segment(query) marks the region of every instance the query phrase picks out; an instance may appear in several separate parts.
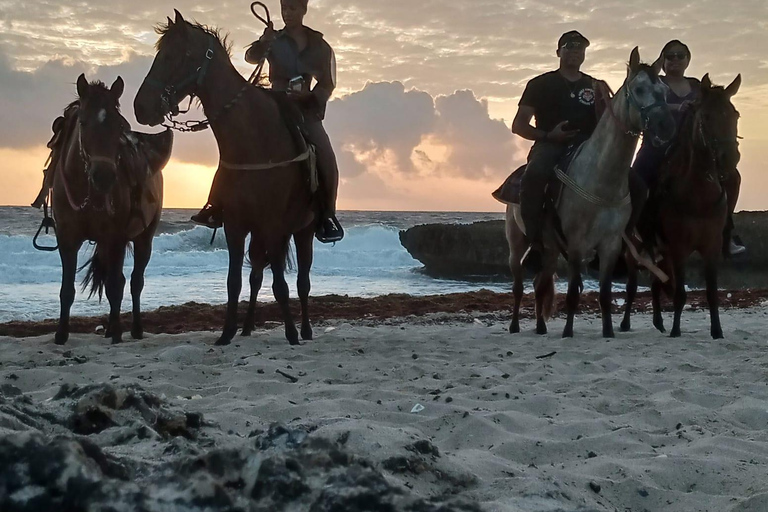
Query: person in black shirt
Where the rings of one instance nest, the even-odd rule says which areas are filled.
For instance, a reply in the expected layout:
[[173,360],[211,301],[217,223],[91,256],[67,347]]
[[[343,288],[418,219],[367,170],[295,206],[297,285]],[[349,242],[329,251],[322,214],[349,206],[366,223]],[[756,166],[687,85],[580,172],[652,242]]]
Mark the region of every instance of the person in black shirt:
[[[599,81],[579,70],[585,59],[585,51],[590,42],[576,30],[564,33],[559,39],[556,53],[560,60],[559,69],[538,76],[529,81],[519,103],[519,108],[512,125],[512,132],[524,138],[535,142],[529,153],[526,170],[522,180],[521,201],[521,212],[530,246],[526,258],[531,268],[536,271],[540,270],[543,246],[542,237],[545,188],[554,173],[554,167],[571,143],[587,139],[595,129],[598,119],[595,107],[596,89]],[[533,117],[537,120],[535,127],[530,124]]]

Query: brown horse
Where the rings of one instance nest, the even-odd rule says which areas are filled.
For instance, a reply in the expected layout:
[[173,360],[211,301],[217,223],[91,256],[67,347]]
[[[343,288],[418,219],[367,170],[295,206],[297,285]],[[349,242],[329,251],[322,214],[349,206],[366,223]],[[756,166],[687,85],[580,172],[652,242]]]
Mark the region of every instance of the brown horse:
[[[719,317],[717,284],[718,268],[722,253],[724,231],[730,199],[724,183],[732,183],[737,176],[736,166],[739,160],[737,124],[739,115],[730,100],[738,91],[741,81],[740,75],[726,88],[713,85],[706,74],[702,80],[702,98],[691,107],[680,129],[678,142],[660,169],[660,182],[643,214],[643,222],[649,222],[655,226],[662,260],[659,266],[671,277],[665,290],[674,300],[674,321],[670,336],[679,338],[681,313],[686,302],[685,277],[686,260],[696,250],[703,258],[707,300],[710,308],[711,334],[714,339],[721,339],[723,335]],[[630,329],[630,315],[637,288],[637,266],[631,256],[627,255],[629,272],[625,313],[621,328],[624,332]],[[658,331],[665,332],[660,307],[661,282],[656,278],[652,283],[653,322]]]
[[[312,339],[312,331],[308,316],[309,276],[312,259],[315,211],[308,173],[297,155],[299,151],[286,124],[274,93],[248,83],[232,65],[226,43],[215,30],[185,21],[179,12],[175,10],[175,19],[158,28],[157,56],[135,99],[134,106],[137,120],[142,124],[155,125],[162,123],[165,115],[178,112],[178,103],[187,96],[197,96],[201,102],[217,141],[220,155],[219,174],[224,210],[223,221],[229,255],[227,314],[222,334],[216,344],[229,345],[237,331],[237,312],[242,276],[246,236],[251,233],[250,259],[254,269],[262,269],[269,265],[273,275],[273,291],[283,313],[286,337],[292,345],[300,342],[289,306],[289,291],[284,275],[290,239],[293,234],[296,246],[298,269],[298,290],[302,307],[301,339]],[[261,272],[252,272],[252,300],[261,284]]]
[[161,216],[163,191],[162,168],[168,160],[172,138],[170,131],[153,136],[130,132],[128,123],[119,112],[119,100],[124,88],[123,80],[119,76],[110,89],[100,82],[89,83],[83,74],[77,80],[78,99],[66,109],[61,142],[53,151],[61,151],[53,179],[52,206],[57,225],[56,235],[62,264],[61,307],[59,324],[55,339],[56,344],[63,344],[68,340],[70,310],[74,300],[78,250],[86,239],[95,242],[95,250],[89,262],[83,287],[91,286],[90,296],[98,292],[100,300],[105,289],[110,306],[110,312],[106,335],[114,344],[122,341],[120,310],[125,284],[123,266],[126,248],[133,241],[135,263],[131,279],[131,291],[133,302],[133,322],[131,333],[136,340],[143,337],[140,306],[140,297],[144,284],[144,271],[150,259],[153,237]]

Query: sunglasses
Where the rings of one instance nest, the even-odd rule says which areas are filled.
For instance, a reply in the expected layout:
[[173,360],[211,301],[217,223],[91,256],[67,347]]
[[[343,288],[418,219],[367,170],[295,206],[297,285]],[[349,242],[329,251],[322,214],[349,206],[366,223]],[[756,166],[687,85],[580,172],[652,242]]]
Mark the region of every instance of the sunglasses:
[[563,49],[574,50],[586,48],[586,46],[583,42],[579,41],[572,41],[570,42],[565,43],[559,48]]
[[665,54],[665,58],[668,60],[685,60],[687,57],[687,53],[683,52],[671,52]]

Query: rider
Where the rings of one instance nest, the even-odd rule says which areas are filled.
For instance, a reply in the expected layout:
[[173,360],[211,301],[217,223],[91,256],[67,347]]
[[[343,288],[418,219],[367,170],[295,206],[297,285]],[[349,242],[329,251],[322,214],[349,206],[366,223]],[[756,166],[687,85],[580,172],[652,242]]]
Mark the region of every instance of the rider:
[[[303,19],[307,12],[308,0],[281,0],[281,11],[285,28],[276,32],[271,21],[261,37],[250,46],[245,55],[246,62],[257,65],[266,56],[269,63],[269,77],[273,90],[285,91],[288,97],[297,105],[303,116],[302,130],[308,141],[315,146],[323,200],[321,218],[316,235],[321,242],[335,242],[343,239],[343,231],[335,218],[339,173],[336,158],[331,143],[322,123],[325,116],[326,105],[336,85],[336,66],[334,52],[321,33],[303,25]],[[198,214],[192,217],[193,221],[211,227],[221,227],[221,205],[216,196],[216,177],[207,204]],[[311,87],[313,77],[317,83]]]
[[[672,40],[667,43],[661,51],[659,58],[662,62],[662,68],[665,74],[659,77],[669,88],[666,99],[678,127],[678,133],[688,107],[701,97],[701,82],[697,79],[683,75],[690,64],[691,53],[687,45],[678,40]],[[669,149],[674,145],[674,141],[662,146],[655,146],[650,142],[650,138],[644,138],[633,164],[633,169],[643,180],[650,191],[654,190],[658,182],[660,168]],[[730,242],[729,253],[733,255],[743,253],[746,249],[732,238]],[[741,179],[737,170],[732,183],[724,184],[734,186],[738,190]],[[728,223],[732,229],[733,223],[732,216],[734,211],[729,207],[728,218]]]
[[[586,140],[596,127],[598,118],[595,106],[596,90],[608,85],[580,71],[589,42],[579,31],[572,30],[563,34],[558,41],[556,53],[560,60],[559,68],[536,77],[529,81],[519,102],[519,108],[512,125],[512,132],[535,143],[529,153],[520,196],[521,212],[530,248],[525,257],[530,267],[535,271],[541,270],[543,247],[543,213],[546,187],[554,173],[554,168],[571,143]],[[532,117],[536,117],[536,127],[531,125]]]

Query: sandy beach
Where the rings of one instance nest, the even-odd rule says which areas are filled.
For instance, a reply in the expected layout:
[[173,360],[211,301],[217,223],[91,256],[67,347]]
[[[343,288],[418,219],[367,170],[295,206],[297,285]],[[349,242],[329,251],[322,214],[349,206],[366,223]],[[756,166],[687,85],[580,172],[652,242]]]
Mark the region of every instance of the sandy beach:
[[[147,335],[146,340],[113,346],[95,334],[74,333],[65,347],[54,346],[51,334],[22,338],[0,337],[0,430],[6,440],[26,431],[41,431],[43,442],[55,436],[93,441],[106,456],[133,469],[132,482],[156,480],[160,470],[216,450],[252,451],[255,440],[275,422],[308,434],[308,440],[328,439],[409,499],[432,505],[397,505],[391,510],[474,510],[473,503],[488,511],[768,511],[768,346],[764,333],[768,325],[768,313],[759,304],[721,312],[726,340],[710,340],[707,313],[694,308],[683,315],[683,338],[673,340],[653,330],[648,314],[635,315],[633,332],[602,340],[600,320],[589,310],[578,318],[574,340],[560,340],[563,318],[553,319],[548,337],[535,336],[527,319],[522,335],[510,336],[504,311],[431,312],[418,316],[317,320],[315,340],[297,348],[288,346],[281,326],[270,321],[250,338],[237,338],[231,347],[213,347],[217,333],[205,331]],[[147,425],[159,435],[143,436],[118,435],[134,424],[114,404],[100,405],[111,421],[87,435],[77,435],[71,419],[57,422],[49,419],[83,409],[83,392],[90,385],[137,389],[156,397],[163,407],[185,412],[187,420],[201,412],[203,420],[193,434],[161,432],[156,421]],[[220,475],[217,481],[228,494],[251,493],[243,510],[262,510],[254,484],[245,479],[245,491],[221,483],[227,478]],[[320,510],[316,491],[277,506],[273,510]],[[102,470],[99,481],[121,482]]]

